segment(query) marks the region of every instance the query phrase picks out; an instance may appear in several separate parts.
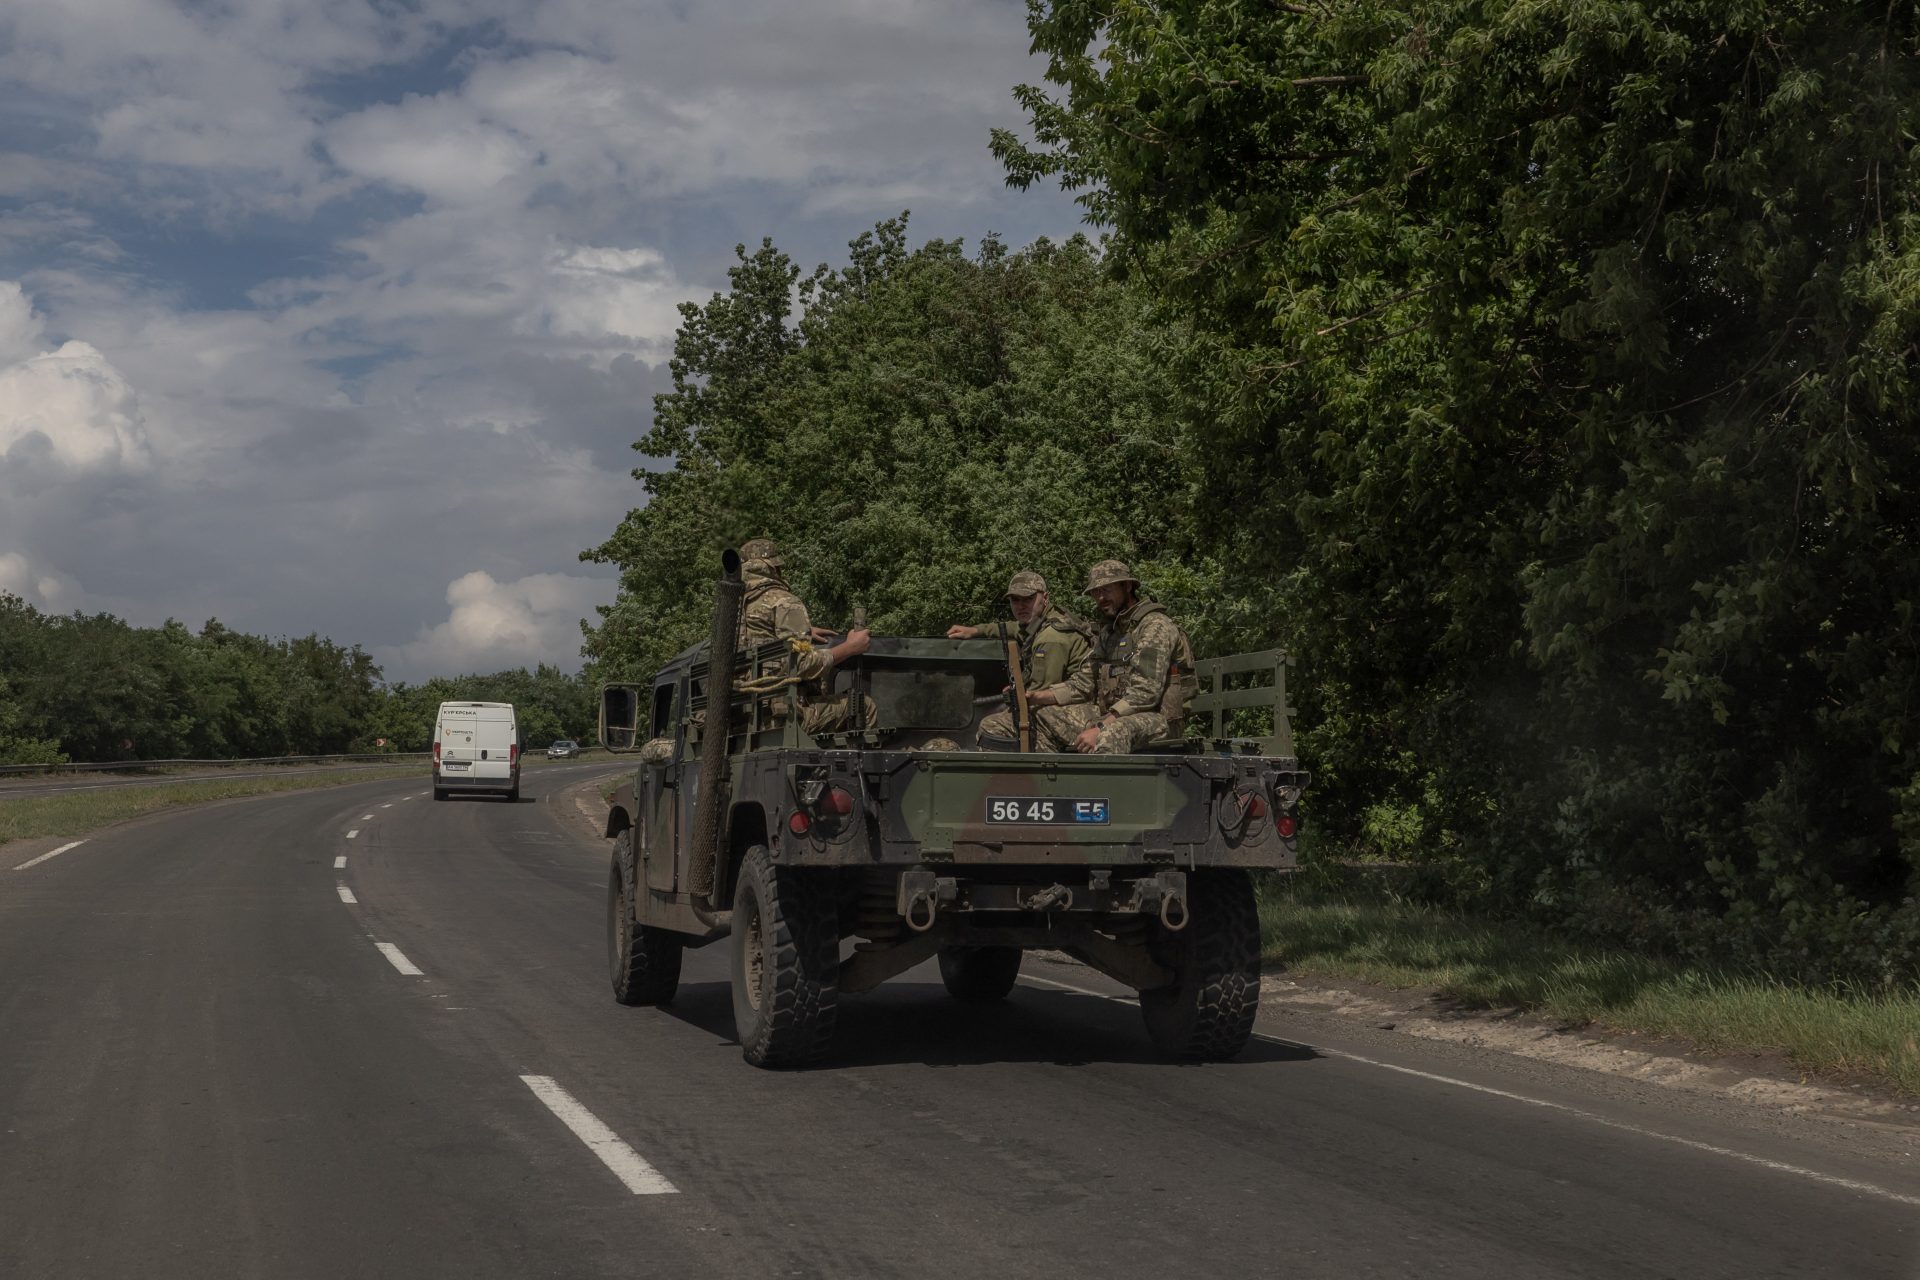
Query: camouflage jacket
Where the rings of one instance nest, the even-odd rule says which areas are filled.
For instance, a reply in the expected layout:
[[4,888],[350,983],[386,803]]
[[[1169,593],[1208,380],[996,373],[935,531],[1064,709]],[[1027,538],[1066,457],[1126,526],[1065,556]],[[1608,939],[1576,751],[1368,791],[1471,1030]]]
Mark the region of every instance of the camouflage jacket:
[[795,650],[790,672],[808,681],[820,679],[832,669],[832,657],[826,649],[814,647],[811,637],[811,619],[806,606],[779,576],[768,574],[751,574],[747,578],[738,632],[739,643],[744,647],[778,639],[788,640]]
[[[1051,605],[1045,615],[1017,628],[1023,679],[1028,691],[1059,686],[1072,680],[1087,664],[1091,651],[1092,630],[1087,624]],[[977,628],[984,637],[998,639],[999,622],[978,624]]]
[[1140,712],[1159,712],[1172,721],[1182,720],[1193,693],[1192,650],[1185,634],[1158,602],[1143,600],[1104,625],[1094,640],[1090,659],[1077,676],[1053,687],[1061,705],[1092,701],[1105,711],[1123,717]]

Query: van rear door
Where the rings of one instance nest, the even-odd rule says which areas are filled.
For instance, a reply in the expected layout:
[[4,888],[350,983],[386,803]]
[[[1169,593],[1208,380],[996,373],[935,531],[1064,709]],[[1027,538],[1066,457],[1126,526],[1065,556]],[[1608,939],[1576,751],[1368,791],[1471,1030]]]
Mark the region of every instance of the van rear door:
[[442,763],[470,764],[477,759],[476,718],[471,710],[457,712],[450,709],[442,713],[440,739]]

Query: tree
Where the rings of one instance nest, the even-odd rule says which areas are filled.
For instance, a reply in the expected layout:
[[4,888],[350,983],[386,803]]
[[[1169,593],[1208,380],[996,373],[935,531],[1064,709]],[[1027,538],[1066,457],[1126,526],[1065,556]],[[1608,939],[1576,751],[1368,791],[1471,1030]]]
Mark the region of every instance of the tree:
[[[1229,575],[1272,595],[1318,698],[1308,748],[1330,767],[1331,824],[1361,842],[1398,831],[1408,852],[1456,854],[1455,882],[1490,887],[1503,902],[1652,927],[1816,973],[1920,965],[1920,733],[1914,719],[1917,441],[1910,403],[1920,325],[1920,208],[1911,148],[1920,117],[1913,7],[1748,0],[1602,0],[1577,6],[1441,3],[1030,5],[1030,23],[1059,97],[1023,88],[1036,142],[994,139],[1016,185],[1054,177],[1081,188],[1090,216],[1116,229],[1114,258],[1193,325],[1183,372],[1221,388],[1196,432]],[[1281,534],[1261,545],[1231,536],[1247,520]]]
[[852,241],[847,265],[802,276],[770,243],[739,258],[728,294],[685,308],[673,366],[676,389],[655,399],[655,428],[637,448],[675,461],[670,471],[641,472],[648,498],[590,558],[621,566],[621,591],[586,646],[600,672],[644,678],[676,651],[706,637],[720,550],[766,532],[788,547],[792,580],[823,623],[844,624],[859,605],[883,633],[936,634],[955,621],[991,616],[1014,568],[1041,569],[1068,604],[1087,564],[1116,554],[1141,561],[1154,585],[1190,590],[1192,466],[1176,435],[1180,416],[1160,368],[1162,332],[1147,314],[1148,299],[1108,278],[1096,247],[1082,239],[1012,251],[989,238],[972,257],[955,241],[908,246],[904,216]]

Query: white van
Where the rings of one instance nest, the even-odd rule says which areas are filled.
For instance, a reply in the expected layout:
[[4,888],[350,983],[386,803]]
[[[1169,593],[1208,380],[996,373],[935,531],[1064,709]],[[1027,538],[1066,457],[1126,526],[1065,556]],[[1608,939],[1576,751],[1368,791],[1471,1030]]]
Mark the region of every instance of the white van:
[[511,802],[519,799],[521,743],[513,704],[490,702],[443,702],[439,707],[433,735],[433,799],[445,800],[451,791],[471,791],[504,794]]

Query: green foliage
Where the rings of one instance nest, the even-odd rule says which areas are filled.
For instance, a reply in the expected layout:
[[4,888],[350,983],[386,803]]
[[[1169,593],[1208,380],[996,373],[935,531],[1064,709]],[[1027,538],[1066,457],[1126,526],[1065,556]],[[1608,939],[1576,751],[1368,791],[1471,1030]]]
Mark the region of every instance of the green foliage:
[[171,619],[159,628],[136,628],[108,614],[48,616],[10,594],[0,593],[0,765],[170,759],[222,759],[429,749],[436,705],[442,700],[495,700],[515,703],[525,742],[543,744],[565,736],[589,742],[595,724],[594,695],[586,681],[552,667],[385,685],[370,654],[317,636],[275,640],[238,633],[211,619],[197,635]]
[[1183,413],[1161,368],[1167,339],[1145,296],[1110,279],[1095,247],[1081,238],[1011,252],[989,238],[972,257],[946,240],[909,248],[904,216],[852,241],[849,264],[804,276],[770,243],[739,255],[729,292],[683,309],[670,392],[656,398],[654,428],[636,447],[672,468],[637,472],[648,498],[590,558],[621,566],[621,591],[586,644],[601,673],[644,679],[667,657],[706,636],[720,550],[765,532],[787,549],[789,577],[822,625],[844,624],[860,605],[881,632],[927,634],[996,614],[1011,571],[1037,568],[1071,609],[1087,565],[1113,555],[1127,558],[1176,605],[1217,579],[1190,540],[1197,466],[1176,432]]
[[1280,621],[1303,670],[1303,748],[1321,774],[1315,817],[1352,846],[1417,841],[1501,905],[1812,973],[1879,980],[1920,971],[1920,733],[1917,729],[1920,439],[1911,407],[1920,346],[1920,192],[1911,145],[1920,128],[1920,20],[1912,6],[1748,0],[1278,4],[1031,2],[1028,19],[1059,96],[1023,88],[1036,142],[993,140],[1016,185],[1053,177],[1080,188],[1091,217],[1114,227],[1113,260],[1185,326],[1169,367],[1200,397],[1191,440],[1206,492],[1197,531],[1238,591]]

